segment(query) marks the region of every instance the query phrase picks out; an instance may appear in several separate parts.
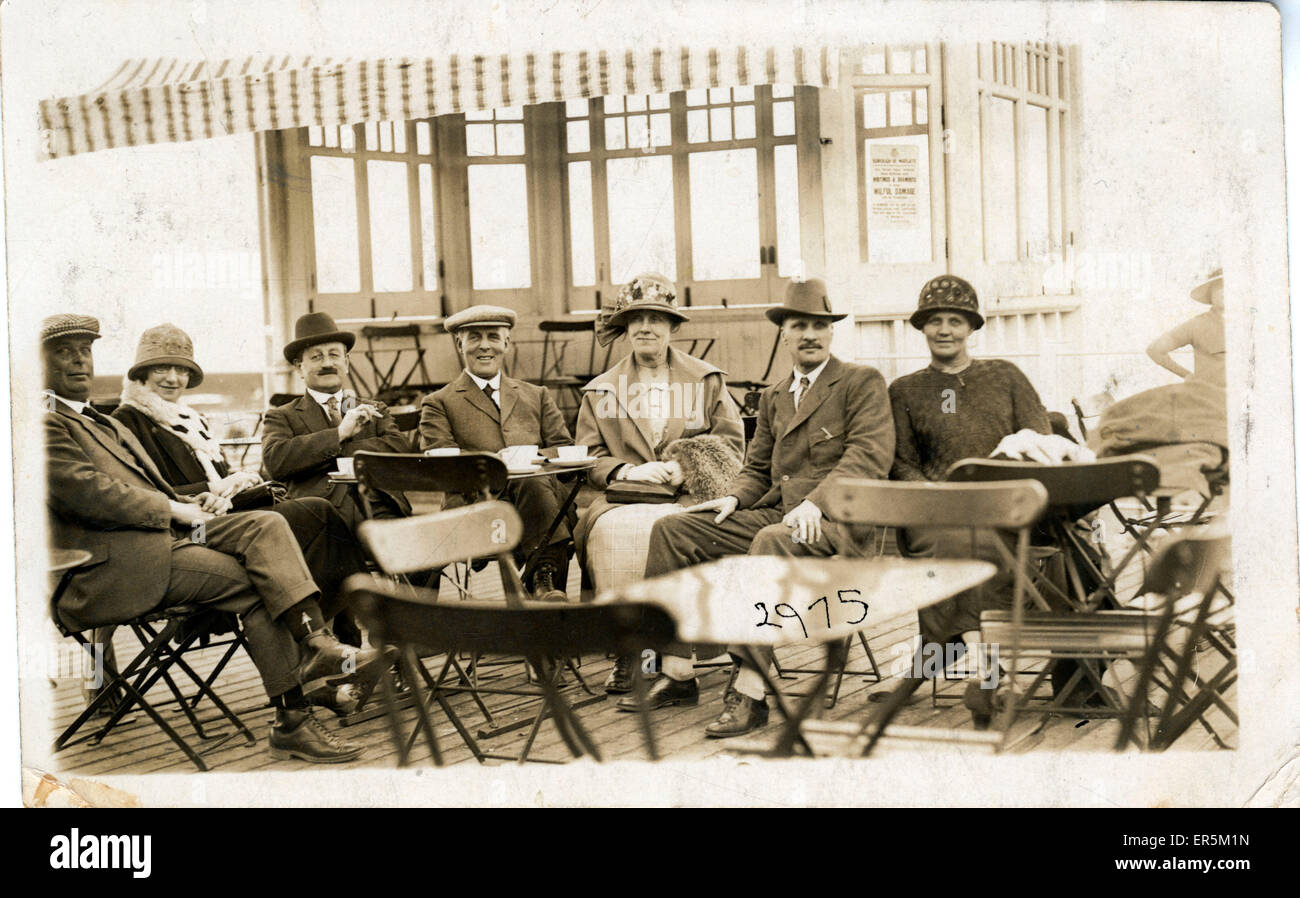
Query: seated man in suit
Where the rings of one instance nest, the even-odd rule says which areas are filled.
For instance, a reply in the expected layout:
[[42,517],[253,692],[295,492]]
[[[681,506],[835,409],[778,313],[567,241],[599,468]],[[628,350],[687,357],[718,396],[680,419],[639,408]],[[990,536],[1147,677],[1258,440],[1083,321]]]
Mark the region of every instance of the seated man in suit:
[[42,330],[48,499],[51,538],[54,546],[91,551],[91,560],[72,580],[57,610],[68,627],[83,630],[120,624],[163,605],[198,604],[236,613],[242,622],[248,649],[277,714],[269,739],[273,757],[338,763],[358,758],[363,746],[340,741],[315,718],[303,694],[322,684],[336,684],[375,673],[382,658],[376,650],[342,646],[325,625],[318,602],[320,594],[285,518],[266,510],[229,514],[230,501],[207,492],[194,497],[178,497],[133,435],[117,421],[96,411],[88,402],[93,375],[92,342],[100,337],[98,320],[88,316],[64,314],[44,319]]
[[[504,376],[502,367],[517,314],[512,309],[490,306],[475,306],[449,316],[444,326],[453,335],[466,368],[454,382],[423,399],[420,423],[420,448],[425,450],[457,447],[465,451],[498,451],[510,445],[536,445],[540,448],[573,445],[560,411],[546,388]],[[504,497],[516,506],[524,523],[524,537],[516,551],[517,564],[533,553],[564,502],[555,477],[539,477],[516,481],[508,486]],[[560,524],[528,573],[534,598],[544,601],[565,601],[571,534],[577,516],[572,514]]]
[[[262,440],[263,462],[272,479],[285,483],[291,498],[322,497],[330,500],[353,531],[364,517],[353,489],[347,484],[330,484],[329,477],[338,457],[349,457],[359,450],[393,453],[411,452],[411,446],[381,403],[359,402],[343,386],[349,370],[348,353],[355,342],[355,334],[339,331],[330,315],[317,312],[300,316],[295,325],[295,339],[284,348],[284,358],[298,369],[306,385],[305,396],[266,412]],[[379,493],[368,497],[374,518],[409,516],[410,504],[401,493]]]
[[[829,354],[833,323],[847,316],[832,313],[824,281],[791,282],[782,305],[765,313],[780,329],[783,342],[795,362],[791,376],[762,392],[756,429],[742,472],[729,484],[728,495],[656,521],[651,535],[645,574],[648,578],[735,553],[816,556],[877,554],[883,549],[879,529],[872,529],[867,540],[851,535],[848,528],[825,518],[821,505],[830,480],[842,477],[887,478],[893,459],[895,435],[885,383],[876,369],[844,362]],[[768,716],[764,684],[759,672],[741,663],[733,688],[724,699],[724,711],[705,731],[709,737],[739,736],[765,724]],[[650,708],[698,702],[698,687],[687,648],[663,653],[662,676],[649,692]],[[618,702],[622,710],[636,710],[636,698],[628,697]]]

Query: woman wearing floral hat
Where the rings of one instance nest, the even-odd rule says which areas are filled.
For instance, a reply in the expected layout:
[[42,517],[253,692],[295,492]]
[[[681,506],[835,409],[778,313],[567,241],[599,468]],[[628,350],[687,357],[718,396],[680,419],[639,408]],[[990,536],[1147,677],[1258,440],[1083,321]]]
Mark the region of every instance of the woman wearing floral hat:
[[[613,306],[603,310],[596,321],[596,338],[605,346],[626,335],[631,352],[584,387],[575,441],[600,459],[588,475],[589,485],[603,492],[586,510],[575,533],[579,556],[599,591],[642,579],[650,532],[656,520],[685,506],[717,498],[739,470],[744,456],[744,433],[739,410],[726,388],[724,370],[672,348],[669,341],[688,316],[678,307],[674,285],[660,274],[640,274],[622,287]],[[633,659],[621,658],[606,684],[608,693],[626,693],[632,689]],[[656,501],[636,502],[638,494],[663,493]]]

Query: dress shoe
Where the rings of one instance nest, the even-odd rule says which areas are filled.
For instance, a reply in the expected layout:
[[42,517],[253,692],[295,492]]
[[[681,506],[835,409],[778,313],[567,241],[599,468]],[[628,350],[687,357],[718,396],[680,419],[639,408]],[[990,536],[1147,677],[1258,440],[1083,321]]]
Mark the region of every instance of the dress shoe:
[[306,695],[306,699],[310,704],[332,712],[339,717],[345,717],[357,710],[360,698],[357,688],[352,684],[344,684],[337,686],[323,686]]
[[298,680],[305,694],[326,685],[337,685],[347,682],[373,682],[384,665],[386,657],[390,662],[396,651],[382,653],[371,647],[359,648],[344,645],[337,640],[329,630],[320,630],[306,637],[301,644],[303,658],[296,671]]
[[533,600],[541,602],[567,602],[567,592],[554,586],[555,570],[550,567],[540,567],[534,579]]
[[362,745],[341,740],[326,728],[315,716],[311,707],[299,709],[277,709],[275,721],[270,734],[270,753],[273,759],[284,760],[294,758],[315,763],[340,763],[356,760],[364,750]]
[[709,738],[727,738],[746,734],[767,724],[769,715],[769,709],[765,699],[757,701],[733,689],[724,699],[724,710],[716,720],[706,728],[705,733]]
[[[653,710],[674,705],[697,705],[699,698],[698,680],[694,678],[682,681],[675,680],[665,675],[657,680],[650,688],[647,695],[647,710]],[[617,702],[617,709],[625,711],[637,711],[641,707],[636,695],[628,695]]]
[[604,691],[608,694],[626,694],[632,692],[634,685],[633,678],[636,672],[636,657],[631,655],[620,655],[615,660],[614,666],[604,683]]

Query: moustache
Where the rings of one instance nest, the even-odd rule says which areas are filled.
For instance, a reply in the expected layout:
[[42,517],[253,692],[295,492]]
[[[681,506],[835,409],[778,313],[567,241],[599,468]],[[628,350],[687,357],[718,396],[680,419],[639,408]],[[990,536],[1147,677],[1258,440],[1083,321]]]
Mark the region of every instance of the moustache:
[[822,344],[819,342],[804,342],[799,344],[799,349],[818,349],[822,348]]
[[318,369],[318,374],[323,375],[328,375],[337,374],[338,370],[335,368],[329,367]]

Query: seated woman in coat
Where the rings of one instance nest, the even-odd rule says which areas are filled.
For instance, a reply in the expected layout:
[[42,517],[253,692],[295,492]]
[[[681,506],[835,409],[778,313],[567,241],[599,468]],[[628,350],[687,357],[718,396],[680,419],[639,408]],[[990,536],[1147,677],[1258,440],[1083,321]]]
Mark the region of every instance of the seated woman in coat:
[[[650,533],[656,520],[685,506],[719,497],[740,469],[744,453],[743,427],[738,408],[726,388],[724,370],[669,347],[671,337],[688,317],[678,308],[673,283],[658,274],[641,274],[621,288],[614,306],[603,310],[596,323],[596,337],[605,346],[626,333],[632,351],[626,357],[585,386],[576,427],[576,442],[600,459],[588,475],[588,484],[603,493],[586,509],[574,535],[579,556],[599,591],[642,579]],[[654,484],[680,488],[677,498],[658,503],[617,504],[605,492],[611,484]],[[620,658],[605,686],[610,693],[630,692],[634,658]]]
[[[142,333],[135,361],[124,380],[120,404],[113,414],[139,441],[164,478],[182,496],[209,492],[220,498],[219,506],[204,509],[219,514],[239,507],[239,497],[264,483],[256,472],[231,472],[208,423],[182,399],[182,391],[200,385],[204,373],[194,360],[191,337],[172,324],[163,324]],[[331,618],[343,641],[359,644],[359,633],[347,614],[341,614],[340,586],[349,575],[366,571],[363,551],[334,507],[325,499],[311,498],[280,501],[271,506],[269,498],[251,507],[268,507],[287,519],[322,596],[320,605],[327,620]],[[350,713],[357,703],[349,685],[341,688],[325,687],[308,696],[308,700],[341,714]]]

